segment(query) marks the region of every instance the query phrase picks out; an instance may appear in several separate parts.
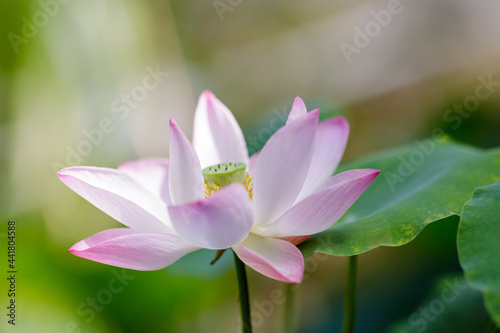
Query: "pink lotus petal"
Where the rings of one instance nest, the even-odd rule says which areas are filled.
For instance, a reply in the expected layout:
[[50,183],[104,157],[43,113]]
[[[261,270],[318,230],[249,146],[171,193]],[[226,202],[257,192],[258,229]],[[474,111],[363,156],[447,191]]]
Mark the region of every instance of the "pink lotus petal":
[[278,130],[268,141],[260,153],[254,176],[253,199],[256,225],[264,225],[272,222],[292,206],[303,186],[310,164],[313,151],[318,115],[318,111],[313,111]]
[[248,165],[248,153],[247,148],[242,131],[235,118],[228,108],[209,91],[204,91],[200,96],[195,114],[193,140],[193,145],[200,159],[202,168],[225,162],[242,162]]
[[247,239],[240,244],[233,247],[237,255],[244,263],[258,272],[264,275],[277,280],[290,283],[301,283],[304,269],[304,261],[302,253],[292,244],[286,241],[272,238],[265,238],[251,233]]
[[92,167],[70,167],[62,170],[57,174],[61,181],[82,197],[107,214],[125,225],[137,231],[170,233],[171,231],[169,227],[170,223],[166,205],[158,198],[144,188],[125,172],[113,169]]
[[309,195],[322,184],[330,178],[333,174],[341,160],[346,146],[349,133],[349,125],[346,119],[342,117],[334,117],[319,123],[316,134],[316,142],[313,156],[307,177],[301,192],[296,202],[301,200]]
[[375,179],[379,173],[379,170],[367,169],[358,169],[344,172],[333,177],[326,183],[322,189],[295,205],[272,224],[252,230],[262,236],[271,237],[305,236],[318,233],[327,229],[340,219],[348,209],[368,187]]
[[193,147],[173,119],[170,119],[170,149],[169,180],[169,188],[172,204],[176,205],[180,205],[197,201],[205,198],[205,188],[199,160]]
[[136,181],[147,189],[156,196],[161,198],[165,204],[169,206],[172,205],[169,192],[168,177],[169,164],[168,159],[156,158],[158,159],[143,159],[125,163],[119,166],[118,169],[126,173]]
[[246,238],[253,224],[253,214],[250,200],[246,189],[240,184],[234,184],[226,187],[222,190],[205,199],[187,205],[170,207],[169,210],[173,225],[178,234],[193,245],[210,249],[226,249],[240,242]]
[[307,109],[304,102],[303,101],[300,97],[296,97],[293,104],[289,115],[287,120],[287,124],[288,124],[292,121],[297,119],[307,114]]
[[313,235],[308,235],[304,236],[296,236],[282,237],[278,239],[281,239],[287,241],[295,245],[298,245],[312,236]]
[[98,262],[114,266],[143,271],[158,270],[170,265],[183,256],[198,249],[185,243],[178,235],[144,233],[136,232],[127,228],[120,229],[111,229],[100,232],[86,239],[79,242],[69,249],[71,253],[77,256]]
[[260,154],[260,152],[256,152],[258,153],[254,153],[250,158],[250,159],[248,167],[248,172],[252,175],[254,174],[255,170]]

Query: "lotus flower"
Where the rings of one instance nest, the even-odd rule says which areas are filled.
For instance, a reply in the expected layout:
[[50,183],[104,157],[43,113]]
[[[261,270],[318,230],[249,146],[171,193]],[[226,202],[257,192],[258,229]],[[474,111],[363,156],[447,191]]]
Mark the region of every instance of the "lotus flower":
[[231,248],[246,265],[271,278],[291,283],[300,283],[303,277],[304,259],[296,244],[313,234],[326,230],[342,216],[379,174],[378,170],[367,169],[346,171],[331,177],[340,161],[346,145],[349,129],[347,121],[340,116],[318,123],[319,110],[308,111],[303,101],[296,97],[286,124],[271,137],[261,151],[249,158],[242,131],[231,112],[208,90],[200,96],[195,115],[193,145],[187,139],[174,120],[170,120],[170,158],[138,160],[124,164],[115,169],[92,167],[70,167],[59,171],[58,176],[69,187],[98,208],[128,227],[102,231],[74,245],[69,251],[75,255],[105,264],[138,270],[156,270],[166,267],[188,253],[203,248],[219,250]]

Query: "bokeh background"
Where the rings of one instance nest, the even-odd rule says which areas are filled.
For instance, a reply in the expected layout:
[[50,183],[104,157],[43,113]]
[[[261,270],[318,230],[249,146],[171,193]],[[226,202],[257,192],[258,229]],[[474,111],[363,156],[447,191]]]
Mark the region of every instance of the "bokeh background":
[[[465,0],[380,1],[218,0],[213,1],[123,0],[0,0],[0,205],[1,309],[6,307],[7,220],[17,221],[18,313],[16,328],[10,327],[2,310],[1,332],[77,332],[239,332],[236,282],[230,254],[211,268],[212,251],[196,253],[163,270],[152,272],[125,271],[72,256],[67,249],[79,240],[119,224],[68,189],[56,177],[57,170],[70,165],[116,166],[125,161],[145,157],[168,156],[168,118],[174,118],[189,137],[192,132],[192,120],[199,93],[210,88],[234,113],[246,135],[251,153],[257,151],[283,122],[295,96],[301,95],[310,109],[320,106],[323,117],[342,113],[351,123],[351,134],[344,160],[425,138],[439,127],[459,141],[485,148],[500,146],[500,57],[500,2],[491,0],[477,2]],[[398,321],[401,328],[441,277],[460,272],[455,241],[458,219],[427,227],[415,241],[400,248],[380,248],[360,256],[357,332],[389,332]],[[340,330],[345,257],[313,257],[307,260],[307,278],[296,293],[300,332],[316,333]],[[250,271],[249,278],[257,332],[279,332],[283,305],[267,302],[283,285]],[[472,292],[474,301],[463,305],[471,308],[469,324],[459,328],[470,333],[489,323],[478,295]],[[482,79],[492,81],[488,96],[457,120],[454,106],[471,99]],[[152,71],[157,73],[155,88],[143,86]],[[122,281],[120,291],[110,294],[110,281]],[[381,12],[392,8],[393,14],[381,18]]]

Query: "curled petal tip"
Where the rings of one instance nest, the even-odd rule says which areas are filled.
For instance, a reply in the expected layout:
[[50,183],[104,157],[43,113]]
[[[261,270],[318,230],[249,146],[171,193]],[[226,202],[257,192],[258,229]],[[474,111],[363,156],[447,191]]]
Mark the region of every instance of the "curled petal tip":
[[348,124],[348,120],[343,116],[338,116],[337,119],[341,122],[346,124],[347,126]]
[[304,266],[304,260],[301,252],[292,244],[287,241],[273,238],[267,238],[252,234],[251,233],[245,241],[232,248],[241,260],[247,265],[258,272],[273,279],[289,283],[299,283],[303,280]]
[[172,117],[169,122],[170,134],[171,135],[177,136],[181,135],[184,136],[184,135],[181,129],[177,123]]
[[67,176],[67,171],[68,171],[73,167],[67,167],[62,169],[57,172],[57,176],[61,179],[63,177]]
[[205,97],[209,97],[214,96],[213,92],[207,89],[203,91],[201,95],[201,96]]
[[201,94],[199,98],[199,103],[207,103],[207,105],[211,105],[217,101],[218,101],[217,97],[215,95],[212,91],[208,90],[204,90]]
[[294,103],[299,102],[303,102],[302,98],[298,96],[296,96],[294,100]]
[[296,284],[300,284],[302,282],[303,278],[303,274],[300,274],[300,276],[292,277],[289,278],[288,281],[284,281],[286,282]]
[[70,248],[69,252],[79,257],[108,265],[143,271],[155,270],[163,268],[168,266],[186,254],[198,249],[197,248],[187,244],[183,239],[176,235],[167,234],[145,233],[137,232],[127,228],[117,228],[103,231],[77,243]]
[[78,245],[82,242],[80,242],[75,244],[70,248],[68,249],[68,253],[69,252],[73,255],[81,257],[81,256],[80,252],[81,254],[82,249],[78,249]]
[[313,110],[308,113],[315,116],[315,117],[319,117],[319,109],[317,108]]
[[75,255],[78,255],[78,253],[85,250],[89,248],[89,247],[85,242],[85,240],[83,240],[76,243],[68,249],[69,252]]

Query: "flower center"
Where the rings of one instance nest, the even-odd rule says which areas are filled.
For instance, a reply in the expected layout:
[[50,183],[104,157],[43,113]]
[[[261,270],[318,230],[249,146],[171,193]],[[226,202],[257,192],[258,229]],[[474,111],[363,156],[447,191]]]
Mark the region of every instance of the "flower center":
[[220,190],[225,186],[235,183],[240,183],[244,185],[251,200],[253,197],[253,186],[252,177],[246,171],[246,164],[239,162],[236,163],[231,162],[227,163],[222,163],[202,169],[202,173],[205,181],[205,193],[207,197]]

